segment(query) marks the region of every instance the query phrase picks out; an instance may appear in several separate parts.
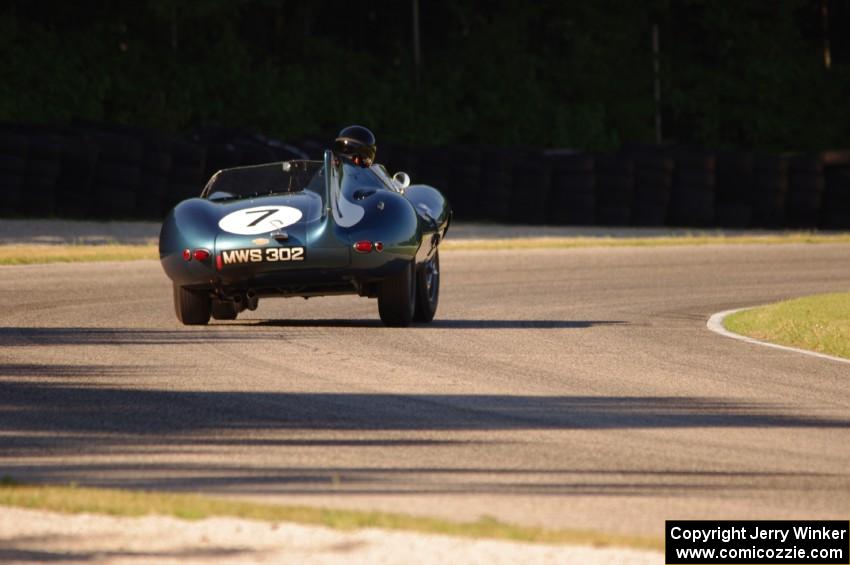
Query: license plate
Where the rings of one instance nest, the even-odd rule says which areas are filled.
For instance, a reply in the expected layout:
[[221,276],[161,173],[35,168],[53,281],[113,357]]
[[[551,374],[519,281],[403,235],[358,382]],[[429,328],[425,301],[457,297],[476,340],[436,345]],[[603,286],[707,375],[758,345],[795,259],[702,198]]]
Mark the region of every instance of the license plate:
[[305,251],[304,247],[270,247],[268,248],[260,248],[240,249],[224,251],[221,254],[223,266],[238,264],[257,263],[298,262],[305,260]]

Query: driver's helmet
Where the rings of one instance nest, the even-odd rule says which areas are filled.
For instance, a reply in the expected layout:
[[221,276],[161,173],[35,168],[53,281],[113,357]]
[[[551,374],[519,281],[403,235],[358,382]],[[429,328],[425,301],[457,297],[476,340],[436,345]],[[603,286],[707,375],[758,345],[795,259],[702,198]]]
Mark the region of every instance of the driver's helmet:
[[355,164],[362,167],[369,167],[373,164],[376,153],[376,143],[374,134],[368,128],[357,125],[352,125],[341,130],[334,142],[333,149],[337,155],[347,157]]

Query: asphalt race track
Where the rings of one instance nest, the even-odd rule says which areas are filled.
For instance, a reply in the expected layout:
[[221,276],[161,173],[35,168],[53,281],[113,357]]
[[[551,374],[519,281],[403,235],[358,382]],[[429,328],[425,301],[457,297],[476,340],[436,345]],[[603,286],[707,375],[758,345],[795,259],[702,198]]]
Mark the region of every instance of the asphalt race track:
[[705,321],[715,311],[850,287],[850,245],[749,245],[443,253],[439,318],[431,325],[397,330],[380,325],[375,301],[354,297],[267,300],[238,320],[193,329],[180,326],[173,315],[170,284],[156,262],[0,267],[0,474],[24,481],[195,491],[267,501],[401,511],[470,520],[486,514],[515,523],[662,535],[664,518],[846,519],[850,501],[850,372],[848,365],[731,340],[707,331]]

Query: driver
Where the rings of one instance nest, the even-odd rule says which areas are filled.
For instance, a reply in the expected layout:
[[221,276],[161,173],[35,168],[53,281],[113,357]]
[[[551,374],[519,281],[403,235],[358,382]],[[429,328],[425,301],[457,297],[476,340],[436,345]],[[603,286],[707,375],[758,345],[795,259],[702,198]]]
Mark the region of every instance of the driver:
[[368,168],[373,164],[376,153],[376,143],[374,134],[367,128],[359,125],[351,125],[341,130],[334,142],[333,146],[333,150],[336,155],[342,158],[347,158],[354,164],[364,168]]

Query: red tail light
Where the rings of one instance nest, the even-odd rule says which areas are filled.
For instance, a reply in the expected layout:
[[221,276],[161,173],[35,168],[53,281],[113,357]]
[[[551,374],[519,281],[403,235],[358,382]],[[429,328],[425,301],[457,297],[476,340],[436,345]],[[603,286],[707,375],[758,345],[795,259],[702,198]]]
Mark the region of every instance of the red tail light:
[[205,249],[196,249],[193,253],[194,259],[201,262],[208,260],[210,256],[210,252]]
[[190,261],[192,257],[192,255],[191,250],[187,248],[188,249],[184,249],[182,255],[184,260],[186,261]]
[[383,243],[379,241],[378,241],[374,243],[374,250],[379,253],[383,251],[384,247]]
[[355,243],[353,247],[357,252],[362,253],[367,253],[371,252],[373,247],[371,241],[359,241]]
[[218,271],[222,270],[223,265],[222,261],[222,257],[221,254],[217,254],[216,257],[216,267]]

